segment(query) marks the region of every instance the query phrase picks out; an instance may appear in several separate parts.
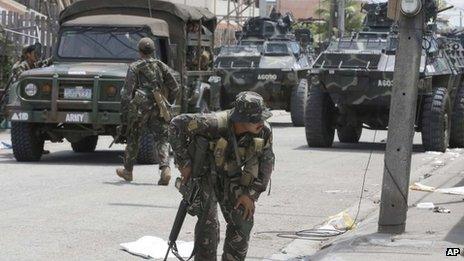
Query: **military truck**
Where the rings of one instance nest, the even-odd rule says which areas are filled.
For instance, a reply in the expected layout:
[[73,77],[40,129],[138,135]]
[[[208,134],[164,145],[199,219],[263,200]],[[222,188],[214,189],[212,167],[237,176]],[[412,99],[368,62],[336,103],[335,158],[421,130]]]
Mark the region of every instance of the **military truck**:
[[[156,44],[155,56],[173,68],[182,87],[178,97],[172,102],[172,110],[176,113],[211,109],[212,90],[208,80],[214,73],[212,66],[213,33],[216,25],[216,18],[212,13],[205,9],[162,1],[150,0],[117,1],[107,0],[98,1],[84,0],[73,4],[60,14],[60,28],[52,66],[28,71],[22,74],[20,78],[10,89],[10,98],[8,106],[9,116],[12,122],[12,143],[14,156],[19,161],[40,161],[45,140],[60,142],[68,139],[74,152],[92,152],[96,148],[98,137],[103,135],[118,136],[117,127],[121,124],[120,113],[120,93],[130,63],[138,58],[137,42],[143,37],[151,37]],[[152,163],[156,161],[152,135],[144,134],[140,145],[139,163]],[[119,137],[117,142],[125,142],[124,137]]]
[[259,17],[250,18],[245,24],[243,31],[238,36],[238,45],[222,47],[220,52],[215,61],[216,73],[220,78],[221,98],[221,108],[229,108],[235,97],[239,92],[249,90],[257,92],[262,95],[268,106],[272,109],[291,111],[293,125],[300,126],[304,125],[304,115],[308,86],[306,76],[312,62],[311,48],[303,48],[308,46],[311,38],[309,31],[300,30],[297,36],[290,32],[292,21],[291,16],[274,15],[269,18]]
[[[365,5],[363,9],[369,11],[364,22],[365,30],[348,38],[344,38],[332,41],[328,49],[319,55],[310,72],[309,79],[311,85],[307,102],[305,126],[307,142],[310,147],[329,147],[333,145],[335,129],[340,142],[355,143],[359,141],[363,128],[378,130],[386,130],[388,126],[390,100],[393,84],[393,75],[395,64],[395,53],[398,41],[397,34],[392,26],[393,22],[386,17],[387,3]],[[453,109],[462,111],[462,70],[456,67],[450,56],[448,47],[441,43],[432,28],[424,37],[422,57],[420,69],[419,94],[417,108],[416,131],[421,132],[424,149],[430,151],[445,151],[448,146],[464,147],[464,134],[463,113],[454,113]]]

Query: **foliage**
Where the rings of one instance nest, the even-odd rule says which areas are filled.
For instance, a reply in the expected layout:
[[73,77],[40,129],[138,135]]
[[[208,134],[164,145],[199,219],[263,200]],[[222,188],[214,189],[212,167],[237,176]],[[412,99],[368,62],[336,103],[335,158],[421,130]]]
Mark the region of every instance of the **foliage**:
[[[312,24],[312,31],[314,35],[317,42],[322,42],[328,40],[330,30],[332,30],[332,35],[337,35],[338,33],[337,28],[330,28],[330,4],[331,0],[321,0],[322,4],[320,8],[315,11],[316,18],[320,18],[325,21],[317,22]],[[354,0],[346,0],[345,7],[345,33],[348,34],[355,31],[359,31],[362,27],[362,23],[364,16],[361,12],[361,2]]]
[[1,25],[0,28],[0,89],[2,89],[6,87],[4,86],[8,80],[10,73],[11,68],[14,62],[13,59],[13,45],[6,40],[6,35],[4,29],[3,31]]

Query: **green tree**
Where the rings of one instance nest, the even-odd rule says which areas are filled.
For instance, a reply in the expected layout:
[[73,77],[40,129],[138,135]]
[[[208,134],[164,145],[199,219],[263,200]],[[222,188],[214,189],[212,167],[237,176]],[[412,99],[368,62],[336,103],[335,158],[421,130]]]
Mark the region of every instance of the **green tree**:
[[12,44],[8,42],[6,38],[6,34],[1,25],[0,26],[0,89],[4,88],[10,74],[10,71],[13,64],[12,56],[13,52],[13,48]]
[[[315,41],[321,42],[327,40],[330,34],[329,34],[331,29],[333,35],[337,35],[337,28],[330,28],[330,4],[333,0],[321,0],[321,7],[315,11],[316,18],[322,19],[324,21],[317,22],[312,25],[312,31],[315,37]],[[361,11],[361,1],[353,0],[346,0],[345,9],[345,31],[347,35],[352,32],[359,31],[362,27],[362,23],[364,15]]]

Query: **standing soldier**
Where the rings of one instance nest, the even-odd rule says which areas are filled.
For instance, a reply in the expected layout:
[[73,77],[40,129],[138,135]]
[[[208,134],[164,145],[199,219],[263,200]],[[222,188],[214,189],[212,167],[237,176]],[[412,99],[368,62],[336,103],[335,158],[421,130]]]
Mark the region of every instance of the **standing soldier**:
[[6,114],[5,109],[6,104],[7,106],[8,100],[8,92],[11,85],[18,80],[21,74],[26,71],[36,68],[50,66],[52,62],[52,57],[44,60],[39,60],[41,53],[42,46],[39,42],[35,44],[26,46],[22,49],[22,53],[21,60],[16,62],[13,66],[11,70],[11,74],[7,83],[4,90],[5,94],[0,102],[0,113]]
[[[210,141],[209,152],[200,177],[201,194],[189,208],[189,213],[195,212],[199,214],[198,221],[195,228],[195,260],[216,260],[217,247],[219,240],[219,226],[217,210],[218,202],[227,224],[222,260],[245,260],[248,249],[250,234],[253,224],[255,208],[255,202],[261,193],[266,190],[274,164],[274,155],[272,147],[272,131],[266,120],[272,115],[264,105],[262,96],[250,91],[238,93],[233,110],[209,114],[187,114],[178,116],[172,120],[169,129],[169,139],[175,155],[175,160],[182,176],[182,186],[188,186],[190,177],[192,173],[193,160],[190,155],[188,147],[192,144],[196,137],[201,136]],[[192,211],[192,206],[199,206],[196,210]]]
[[136,161],[141,135],[146,131],[152,134],[156,141],[155,150],[158,155],[161,175],[158,185],[168,185],[171,177],[171,173],[169,162],[168,123],[170,119],[166,104],[168,99],[172,101],[176,98],[179,87],[169,67],[159,60],[152,58],[156,46],[151,38],[142,38],[138,44],[138,48],[141,58],[129,66],[124,86],[121,92],[122,100],[122,122],[125,123],[128,129],[128,138],[124,156],[124,168],[118,168],[116,172],[118,176],[129,182],[133,179],[133,167]]

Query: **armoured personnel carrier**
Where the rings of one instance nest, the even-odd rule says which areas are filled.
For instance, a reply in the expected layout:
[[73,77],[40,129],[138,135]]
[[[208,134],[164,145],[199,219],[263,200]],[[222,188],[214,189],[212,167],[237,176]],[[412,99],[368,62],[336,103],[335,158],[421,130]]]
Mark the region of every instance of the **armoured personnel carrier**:
[[[8,110],[12,125],[12,142],[14,155],[18,161],[35,161],[40,160],[45,140],[60,142],[64,139],[68,140],[75,152],[91,152],[95,150],[99,135],[109,135],[118,138],[116,142],[125,142],[124,134],[119,135],[117,127],[121,124],[120,113],[120,94],[129,64],[138,58],[137,43],[143,37],[151,37],[156,45],[155,56],[173,68],[182,87],[178,98],[170,101],[174,113],[204,110],[210,109],[211,89],[207,79],[214,74],[212,63],[213,34],[216,24],[216,18],[212,13],[205,9],[153,0],[148,2],[143,0],[123,1],[103,0],[99,1],[83,0],[73,4],[60,14],[60,28],[52,66],[28,71],[22,74],[19,80],[10,87]],[[152,163],[156,160],[153,136],[146,134],[142,138],[138,162],[143,163]]]
[[[305,127],[307,142],[310,147],[329,147],[333,144],[335,129],[340,142],[355,143],[359,141],[363,128],[379,130],[388,129],[390,98],[393,85],[393,76],[397,43],[397,34],[392,26],[393,22],[386,17],[387,3],[364,5],[364,10],[368,12],[364,24],[364,30],[350,37],[337,40],[332,42],[326,51],[320,54],[313,66],[309,75],[311,86],[307,102]],[[449,144],[455,147],[464,147],[463,131],[462,114],[453,114],[453,106],[458,105],[455,101],[461,101],[462,93],[461,82],[462,72],[451,59],[449,46],[441,44],[435,32],[431,30],[424,36],[422,57],[420,69],[419,94],[417,111],[416,130],[422,133],[422,141],[425,149],[431,151],[445,151]]]
[[230,107],[235,97],[239,92],[249,90],[257,92],[262,95],[268,106],[272,109],[291,111],[292,123],[297,126],[302,126],[304,122],[304,114],[308,88],[306,76],[312,62],[312,54],[309,47],[311,36],[309,30],[299,30],[296,35],[291,32],[291,25],[293,21],[290,15],[284,16],[273,13],[270,18],[257,17],[249,19],[244,26],[243,32],[239,35],[238,44],[233,46],[223,46],[215,61],[216,72],[221,81],[217,82],[221,89],[221,104],[224,109]]

